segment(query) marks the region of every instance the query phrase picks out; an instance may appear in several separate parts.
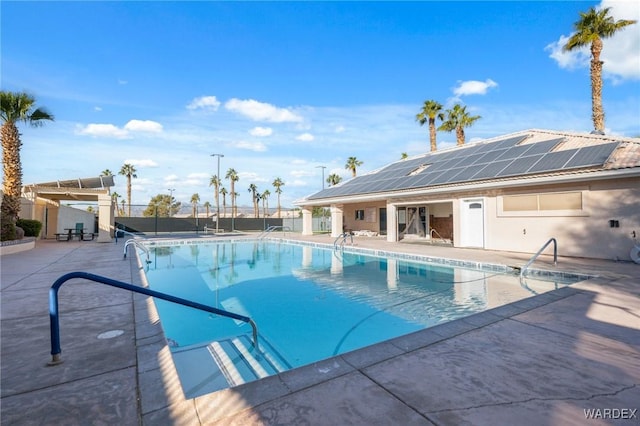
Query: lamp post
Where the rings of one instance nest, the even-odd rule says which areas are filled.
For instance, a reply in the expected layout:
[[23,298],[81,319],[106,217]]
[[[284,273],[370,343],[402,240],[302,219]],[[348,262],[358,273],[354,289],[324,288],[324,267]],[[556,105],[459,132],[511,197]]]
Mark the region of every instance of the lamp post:
[[169,217],[172,217],[172,211],[171,213],[172,207],[172,205],[173,195],[172,195],[175,190],[174,188],[169,188],[168,191],[170,192],[169,207]]
[[316,166],[316,168],[321,168],[322,170],[322,188],[324,191],[325,187],[325,184],[324,171],[326,167],[327,166]]
[[218,188],[216,194],[216,211],[217,209],[216,218],[216,234],[218,233],[219,227],[219,221],[220,217],[219,215],[220,211],[219,206],[219,196],[220,174],[220,158],[225,156],[222,154],[211,154],[212,157],[217,157],[217,172]]

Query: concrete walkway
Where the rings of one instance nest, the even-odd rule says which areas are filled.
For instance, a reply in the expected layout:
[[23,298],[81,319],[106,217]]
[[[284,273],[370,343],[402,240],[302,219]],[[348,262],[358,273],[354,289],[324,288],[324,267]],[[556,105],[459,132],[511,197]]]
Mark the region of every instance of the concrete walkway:
[[[594,279],[445,324],[261,380],[189,400],[185,399],[152,303],[147,297],[74,278],[60,289],[60,327],[63,364],[51,367],[48,304],[48,290],[55,280],[69,271],[83,271],[141,285],[137,260],[123,260],[123,240],[117,243],[38,241],[34,250],[1,256],[1,425],[112,425],[189,425],[212,424],[409,425],[523,425],[640,424],[640,405],[640,264],[560,258],[558,270],[598,274]],[[358,237],[357,246],[450,258],[522,266],[530,255],[385,242],[378,238]],[[332,244],[333,238],[321,236],[306,239]],[[543,256],[535,265],[549,267],[549,256]],[[585,410],[600,418],[586,421]]]

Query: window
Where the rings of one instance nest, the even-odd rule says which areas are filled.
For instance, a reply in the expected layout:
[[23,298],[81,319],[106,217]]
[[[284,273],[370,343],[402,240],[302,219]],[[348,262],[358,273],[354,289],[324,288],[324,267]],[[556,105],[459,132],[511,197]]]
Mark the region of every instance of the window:
[[509,215],[554,215],[560,214],[565,215],[580,215],[585,213],[582,192],[577,191],[575,192],[551,193],[516,195],[505,196],[501,197],[502,203],[501,213]]
[[355,213],[355,220],[364,220],[365,215],[364,210],[356,210]]

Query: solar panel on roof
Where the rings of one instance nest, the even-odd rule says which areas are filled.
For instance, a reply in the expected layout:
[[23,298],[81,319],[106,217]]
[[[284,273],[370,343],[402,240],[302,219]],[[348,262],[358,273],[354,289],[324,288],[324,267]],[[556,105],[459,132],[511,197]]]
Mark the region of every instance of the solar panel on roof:
[[501,150],[496,150],[490,151],[484,154],[473,163],[474,164],[486,164],[494,161],[508,149],[499,149]]
[[[553,150],[563,139],[555,139],[551,140],[530,144],[530,149],[526,153],[526,155],[544,154]],[[526,144],[521,146],[527,146]]]
[[474,163],[475,161],[484,156],[484,154],[482,153],[477,153],[479,154],[474,154],[464,157],[464,159],[458,163],[457,164],[458,167],[463,167],[468,166]]
[[527,156],[518,158],[514,160],[506,167],[498,173],[497,173],[495,177],[509,176],[512,175],[524,174],[542,158],[544,154],[539,154],[537,155]]
[[514,159],[527,154],[528,151],[532,148],[533,144],[528,145],[514,146],[502,152],[502,154],[495,159],[497,160]]
[[463,182],[471,179],[474,175],[487,166],[487,164],[477,164],[479,165],[474,165],[464,168],[456,174],[451,176],[447,183],[459,182]]
[[508,160],[496,161],[487,165],[472,177],[473,180],[476,180],[489,178],[493,178],[514,160]]
[[563,151],[551,152],[544,155],[541,160],[528,170],[528,173],[535,173],[547,171],[558,170],[563,168],[564,164],[572,158],[578,150],[577,148],[575,149],[567,150]]
[[603,165],[618,145],[618,142],[580,148],[579,150],[571,160],[565,164],[564,168],[573,168],[582,167]]

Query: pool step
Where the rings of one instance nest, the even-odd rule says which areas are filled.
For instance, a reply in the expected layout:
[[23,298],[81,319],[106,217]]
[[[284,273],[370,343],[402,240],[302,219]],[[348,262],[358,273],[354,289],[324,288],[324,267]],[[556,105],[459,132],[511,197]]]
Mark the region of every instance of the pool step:
[[282,372],[291,368],[288,362],[270,345],[265,340],[260,339],[258,352],[254,349],[252,341],[248,336],[240,336],[213,342],[203,346],[194,347],[184,350],[173,351],[174,362],[178,371],[186,398],[190,398],[218,390],[235,386]]

